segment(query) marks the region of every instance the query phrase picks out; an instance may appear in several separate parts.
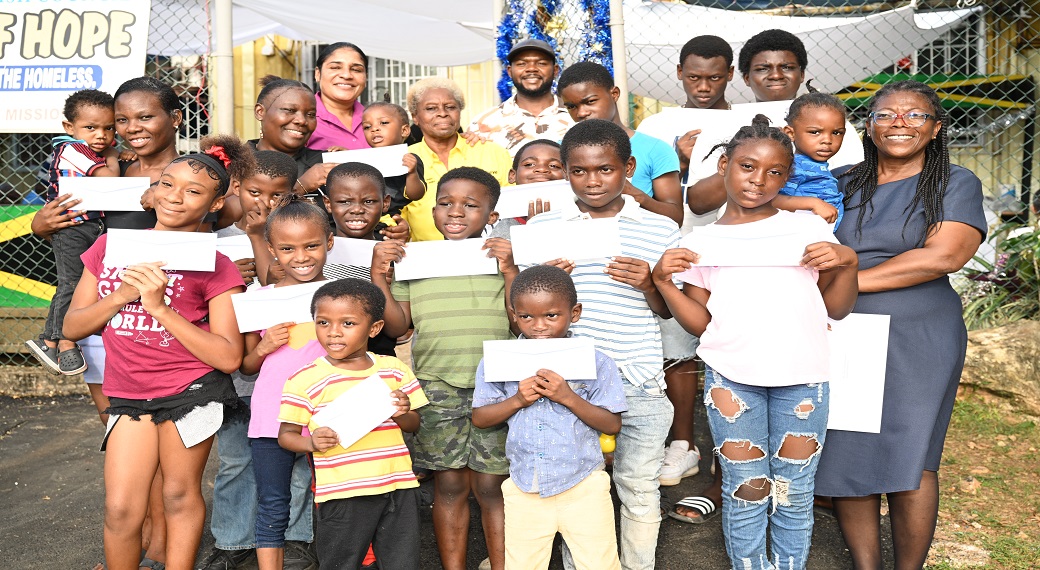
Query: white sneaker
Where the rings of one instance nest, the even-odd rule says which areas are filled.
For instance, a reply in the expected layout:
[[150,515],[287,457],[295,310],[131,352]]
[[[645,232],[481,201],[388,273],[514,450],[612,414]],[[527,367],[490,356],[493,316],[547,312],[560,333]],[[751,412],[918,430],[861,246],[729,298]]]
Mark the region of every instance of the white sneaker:
[[688,441],[675,440],[666,448],[664,460],[659,480],[660,486],[673,486],[679,484],[683,478],[699,474],[700,453],[696,446],[690,451]]

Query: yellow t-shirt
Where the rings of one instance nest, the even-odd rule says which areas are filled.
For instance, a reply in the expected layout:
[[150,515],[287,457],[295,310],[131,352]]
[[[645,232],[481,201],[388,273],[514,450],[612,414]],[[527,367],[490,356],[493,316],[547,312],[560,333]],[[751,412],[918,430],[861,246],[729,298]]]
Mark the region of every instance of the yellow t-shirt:
[[[402,431],[393,419],[388,418],[366,435],[346,449],[339,445],[313,455],[315,471],[315,501],[319,503],[335,499],[384,494],[394,490],[418,487],[418,483],[412,470],[411,458],[403,439]],[[298,371],[285,382],[278,421],[304,426],[313,431],[319,427],[312,420],[313,415],[336,399],[349,396],[349,391],[360,382],[376,374],[393,390],[400,389],[408,395],[412,410],[427,404],[428,400],[410,369],[397,358],[368,353],[374,364],[368,370],[346,370],[333,366],[323,356]]]
[[408,150],[420,157],[423,163],[427,190],[422,199],[407,204],[402,211],[402,216],[408,223],[411,229],[411,241],[428,241],[444,239],[433,223],[432,210],[436,202],[437,185],[440,179],[449,169],[464,166],[478,167],[490,173],[503,185],[508,184],[508,173],[512,166],[512,158],[507,150],[494,142],[483,142],[471,147],[463,137],[457,137],[455,147],[449,151],[449,165],[444,164],[424,140],[410,146]]

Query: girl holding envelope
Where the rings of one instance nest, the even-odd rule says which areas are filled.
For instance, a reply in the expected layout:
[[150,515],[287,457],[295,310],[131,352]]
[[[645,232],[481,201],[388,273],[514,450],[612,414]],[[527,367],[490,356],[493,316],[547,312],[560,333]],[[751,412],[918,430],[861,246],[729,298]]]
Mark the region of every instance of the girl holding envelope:
[[[107,236],[103,236],[83,255],[84,269],[63,327],[67,337],[79,340],[101,329],[107,356],[103,388],[110,401],[108,431],[105,440],[105,556],[109,570],[137,570],[141,561],[141,537],[152,480],[161,467],[166,529],[165,566],[172,570],[192,569],[205,517],[205,505],[201,492],[201,480],[215,432],[224,420],[226,411],[239,403],[229,374],[240,366],[243,343],[233,312],[230,295],[244,290],[242,278],[233,262],[217,252],[214,272],[163,270],[163,260],[121,268],[104,266]],[[232,177],[246,177],[254,166],[251,151],[232,136],[203,139],[205,152],[178,158],[164,169],[154,193],[157,232],[197,232],[207,214],[220,210]]]
[[[752,560],[784,560],[784,568],[805,569],[813,526],[813,492],[816,469],[826,434],[828,398],[827,318],[842,319],[852,310],[857,294],[857,257],[851,248],[819,239],[814,233],[803,233],[806,245],[800,266],[699,266],[700,255],[684,247],[667,250],[653,270],[653,280],[674,317],[686,330],[702,339],[697,353],[705,362],[705,405],[722,473],[725,540],[733,568],[751,567]],[[791,142],[781,130],[768,126],[768,119],[760,114],[750,126],[742,127],[727,145],[718,165],[728,196],[726,213],[708,228],[729,234],[800,225],[795,214],[779,211],[771,203],[787,180],[794,159]],[[677,273],[687,283],[681,291],[671,279]],[[770,530],[772,557],[766,555],[767,526]]]
[[[295,551],[306,549],[297,544],[286,545],[285,533],[289,525],[291,496],[306,493],[305,512],[297,513],[297,517],[310,517],[312,501],[309,477],[293,476],[294,471],[309,473],[306,455],[283,449],[278,442],[279,427],[278,414],[286,379],[299,369],[326,354],[317,339],[313,322],[297,323],[288,322],[273,326],[260,333],[246,333],[247,353],[240,368],[243,374],[258,374],[251,400],[251,414],[248,432],[258,499],[255,532],[259,570],[282,570],[287,547]],[[284,270],[285,277],[272,287],[280,288],[325,281],[324,269],[328,252],[333,246],[334,238],[326,213],[296,194],[288,193],[268,217],[265,236],[271,253]]]

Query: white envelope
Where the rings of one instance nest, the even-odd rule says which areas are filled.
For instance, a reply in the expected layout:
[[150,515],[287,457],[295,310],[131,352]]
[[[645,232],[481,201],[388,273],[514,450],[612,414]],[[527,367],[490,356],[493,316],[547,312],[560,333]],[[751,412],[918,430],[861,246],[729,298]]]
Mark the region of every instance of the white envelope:
[[621,255],[622,251],[619,230],[616,217],[583,220],[565,221],[555,221],[511,227],[510,231],[514,261],[519,265],[538,264],[560,258],[576,261],[603,259]]
[[310,283],[281,287],[276,287],[242,293],[234,294],[231,297],[240,332],[247,332],[263,330],[275,325],[288,322],[299,323],[310,322],[314,319],[309,307],[315,291],[329,281],[318,281]]
[[397,410],[391,389],[379,375],[373,375],[358,383],[313,415],[312,420],[315,424],[332,429],[339,436],[339,445],[345,449],[354,444],[393,415]]
[[574,202],[575,197],[568,180],[555,180],[521,185],[503,187],[495,209],[502,218],[527,217],[529,212],[529,203],[539,199],[550,204],[550,210],[558,209],[565,204]]
[[[823,241],[838,243],[829,224],[817,215],[809,213],[795,213],[801,218],[797,225],[802,227],[790,227],[776,233],[767,232],[749,235],[745,232],[727,231],[733,229],[745,229],[738,226],[696,226],[680,240],[680,245],[700,255],[697,266],[800,266],[807,245]],[[678,279],[683,279],[684,274],[677,274]]]
[[151,184],[149,177],[59,177],[59,195],[68,193],[72,194],[72,199],[82,199],[81,203],[75,206],[76,210],[83,211],[143,211],[140,201],[142,196]]
[[830,389],[828,429],[873,433],[880,433],[882,417],[890,321],[890,315],[859,314],[852,313],[840,321],[829,321],[830,329],[828,336],[830,351]]
[[378,242],[374,240],[368,240],[340,237],[334,237],[335,242],[333,248],[328,252],[327,259],[327,263],[349,266],[363,267],[367,268],[371,266],[372,252],[375,246]]
[[498,260],[492,257],[487,257],[489,251],[482,248],[486,239],[480,237],[456,241],[450,240],[414,242],[407,243],[405,247],[406,255],[401,261],[395,263],[393,279],[401,281],[428,278],[475,275],[494,275],[498,273]]
[[243,234],[233,236],[217,238],[216,247],[217,251],[227,256],[230,260],[235,261],[254,258],[254,253],[249,236]]
[[215,267],[217,235],[213,233],[120,229],[109,229],[107,233],[107,242],[104,265],[108,267],[125,267],[136,264],[151,262],[165,262],[164,270],[199,271],[213,272]]
[[358,162],[370,165],[380,170],[384,177],[398,176],[407,174],[408,168],[403,165],[403,157],[408,154],[407,145],[402,144],[385,147],[378,147],[356,150],[348,150],[322,153],[323,163],[335,163]]
[[569,381],[596,379],[595,345],[593,339],[582,337],[566,338],[502,340],[483,341],[484,357],[484,381],[495,382],[520,381],[535,375],[539,369],[551,370]]

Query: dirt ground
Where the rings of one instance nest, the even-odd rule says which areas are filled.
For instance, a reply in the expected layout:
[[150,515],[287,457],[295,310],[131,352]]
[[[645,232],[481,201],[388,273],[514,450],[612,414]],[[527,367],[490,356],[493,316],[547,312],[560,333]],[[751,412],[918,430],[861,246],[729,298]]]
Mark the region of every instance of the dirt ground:
[[[103,456],[98,450],[103,428],[89,399],[80,396],[54,399],[0,399],[0,513],[0,567],[21,569],[40,568],[89,569],[102,560],[103,485],[102,480]],[[662,524],[658,552],[658,568],[667,570],[706,569],[723,569],[727,567],[720,518],[716,517],[702,526],[687,525],[668,519]],[[818,515],[809,570],[831,570],[849,568],[850,564],[834,518]],[[440,569],[433,537],[431,515],[427,509],[422,518],[421,568]],[[703,460],[701,475],[685,479],[681,485],[665,489],[666,499],[674,501],[705,486],[709,480],[708,461]],[[470,536],[469,567],[474,569],[486,555],[474,504]],[[209,501],[216,461],[215,450],[209,465],[204,491]],[[213,544],[207,525],[200,556]],[[698,444],[702,450],[709,448],[706,431],[699,436]],[[556,556],[551,567],[562,568]]]

